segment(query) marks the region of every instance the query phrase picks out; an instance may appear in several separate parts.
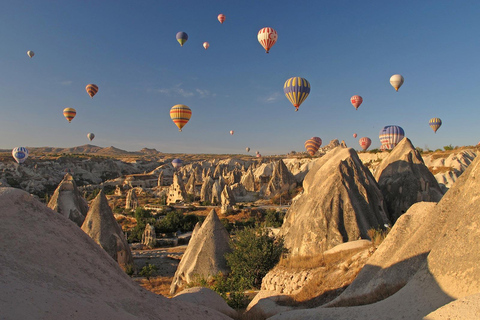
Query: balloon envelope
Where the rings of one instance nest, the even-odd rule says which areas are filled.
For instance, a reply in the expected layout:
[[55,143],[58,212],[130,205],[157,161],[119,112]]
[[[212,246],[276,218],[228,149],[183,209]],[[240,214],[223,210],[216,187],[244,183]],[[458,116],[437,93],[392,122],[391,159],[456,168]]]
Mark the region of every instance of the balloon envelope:
[[306,79],[299,77],[292,77],[285,82],[284,87],[284,92],[287,98],[293,105],[297,112],[299,107],[308,96],[310,92],[310,83]]
[[234,131],[232,129],[230,132],[230,135],[233,135],[234,133]]
[[223,22],[224,22],[226,18],[224,14],[219,14],[218,17],[217,17],[220,23],[223,24]]
[[359,139],[359,144],[364,151],[365,151],[370,147],[371,143],[371,139],[367,137],[364,137]]
[[399,74],[396,74],[391,76],[390,81],[391,85],[395,88],[396,91],[403,85],[404,81],[404,80],[403,76]]
[[63,110],[63,114],[66,119],[70,122],[76,115],[76,110],[73,108],[66,108]]
[[278,38],[277,32],[272,28],[268,27],[267,27],[260,29],[257,36],[258,40],[262,46],[263,46],[266,51],[266,53],[269,53],[270,48],[275,44]]
[[95,138],[95,134],[93,133],[88,133],[87,136],[87,138],[91,141]]
[[208,42],[204,42],[203,45],[203,46],[205,49],[206,51],[209,47],[209,43]]
[[353,137],[356,138],[357,136],[356,132],[355,134],[354,132]]
[[183,162],[182,161],[181,159],[177,158],[173,160],[172,163],[172,164],[175,169],[181,167]]
[[187,33],[183,32],[179,32],[176,34],[176,38],[178,42],[179,42],[182,47],[183,45],[188,39],[188,37]]
[[431,118],[429,122],[430,127],[432,128],[435,133],[439,129],[442,124],[442,122],[440,118]]
[[98,86],[94,84],[89,84],[86,86],[86,90],[88,94],[92,99],[93,97],[98,91]]
[[179,131],[182,131],[182,129],[189,120],[191,118],[192,112],[190,108],[188,106],[180,104],[176,104],[178,105],[173,106],[170,111],[170,116],[173,121],[175,124],[179,129]]
[[12,150],[12,155],[14,159],[15,159],[17,163],[21,164],[28,158],[29,152],[25,147],[17,147]]
[[405,137],[405,133],[403,129],[403,128],[400,127],[395,125],[388,125],[390,126],[386,126],[380,131],[379,138],[382,145],[381,148],[383,150],[388,149],[392,149]]
[[306,141],[305,144],[304,144],[307,151],[311,156],[315,155],[315,154],[321,146],[322,142],[321,138],[317,137],[312,137],[312,138]]
[[250,148],[248,147],[246,147],[246,151],[249,152],[250,150]]
[[257,152],[256,157],[260,158],[262,156],[260,155],[262,154],[258,153]]
[[362,97],[358,95],[355,95],[351,97],[351,100],[350,98],[352,105],[355,107],[356,111],[361,104],[362,104],[363,100],[363,98]]
[[31,58],[36,54],[34,52],[29,50],[28,52],[27,50],[27,55]]

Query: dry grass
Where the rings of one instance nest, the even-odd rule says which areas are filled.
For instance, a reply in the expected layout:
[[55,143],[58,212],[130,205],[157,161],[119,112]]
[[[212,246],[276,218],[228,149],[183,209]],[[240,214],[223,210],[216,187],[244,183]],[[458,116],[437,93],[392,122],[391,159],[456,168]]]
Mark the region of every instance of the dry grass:
[[150,282],[146,279],[142,278],[136,279],[135,280],[139,285],[148,290],[154,293],[162,295],[167,297],[171,297],[170,292],[170,286],[172,282],[173,277],[155,277],[150,279]]
[[404,287],[406,283],[400,283],[400,284],[388,286],[384,284],[378,287],[374,292],[356,297],[345,299],[340,300],[328,307],[344,307],[364,305],[371,304],[385,299],[399,291],[403,287]]
[[388,228],[384,230],[382,229],[376,229],[372,228],[367,231],[367,233],[371,240],[373,246],[378,247],[383,241],[387,236],[389,232],[392,229]]
[[438,173],[445,173],[450,172],[455,170],[451,167],[441,166],[436,166],[434,167],[430,167],[428,168],[430,172],[434,175]]

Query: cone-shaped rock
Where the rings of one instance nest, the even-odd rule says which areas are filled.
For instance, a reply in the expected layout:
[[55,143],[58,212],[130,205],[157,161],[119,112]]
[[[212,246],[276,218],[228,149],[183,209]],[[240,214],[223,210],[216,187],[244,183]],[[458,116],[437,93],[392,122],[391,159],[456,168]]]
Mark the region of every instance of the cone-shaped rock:
[[187,197],[187,194],[185,190],[185,187],[179,173],[175,172],[173,178],[173,182],[169,189],[168,193],[167,204],[174,204],[174,203],[186,201]]
[[211,201],[212,195],[212,189],[214,182],[214,181],[210,176],[206,176],[204,179],[203,183],[201,188],[200,199],[202,202],[207,201]]
[[321,253],[341,243],[361,239],[369,239],[367,231],[372,228],[382,227],[389,222],[383,207],[383,197],[372,174],[362,163],[353,149],[337,147],[321,158],[317,159],[303,181],[304,192],[288,211],[281,232],[285,237],[285,244],[292,255],[312,255]]
[[126,204],[125,209],[129,209],[134,210],[137,208],[138,204],[138,199],[134,187],[127,192],[126,200]]
[[48,207],[76,223],[80,227],[85,219],[85,217],[88,211],[88,205],[86,200],[81,195],[72,176],[68,172],[60,183],[54,193],[48,204]]
[[147,223],[144,232],[142,236],[142,244],[150,248],[153,248],[157,245],[155,228],[154,226]]
[[408,138],[404,138],[380,164],[375,173],[375,177],[384,196],[386,206],[389,214],[389,218],[393,223],[414,203],[422,201],[437,202],[441,199],[443,194],[439,185],[435,178],[425,165],[420,153],[416,150]]
[[143,289],[129,277],[107,253],[77,226],[61,215],[57,214],[26,192],[19,189],[2,187],[0,191],[0,239],[0,318],[5,320],[28,319],[70,319],[75,320],[92,319],[154,319],[159,320],[186,319],[219,319],[232,319],[214,310],[200,306],[171,300]]
[[191,194],[195,195],[195,186],[196,182],[195,173],[192,173],[190,176],[188,181],[185,187],[187,194]]
[[284,191],[288,191],[296,187],[296,181],[294,177],[290,172],[282,160],[278,160],[275,164],[273,171],[272,176],[269,182],[265,191],[265,196],[272,196],[276,194]]
[[214,183],[212,187],[212,195],[211,202],[212,204],[221,203],[221,194],[225,186],[225,184],[222,177],[220,176]]
[[115,219],[113,213],[102,189],[94,200],[82,226],[82,230],[92,238],[96,242],[124,269],[128,265],[133,265],[133,260],[131,252],[127,242],[120,226]]
[[223,190],[221,194],[221,213],[225,214],[231,212],[233,208],[231,207],[236,204],[235,203],[235,198],[231,189],[229,186],[225,185]]
[[252,166],[250,166],[246,173],[242,176],[240,183],[241,184],[244,186],[247,191],[255,192],[255,178],[252,170]]
[[231,251],[229,244],[229,234],[213,209],[212,209],[200,227],[196,226],[186,250],[179,264],[171,284],[170,293],[174,294],[178,288],[183,286],[195,279],[195,277],[208,278],[219,273],[228,274],[229,272],[226,262],[225,254]]

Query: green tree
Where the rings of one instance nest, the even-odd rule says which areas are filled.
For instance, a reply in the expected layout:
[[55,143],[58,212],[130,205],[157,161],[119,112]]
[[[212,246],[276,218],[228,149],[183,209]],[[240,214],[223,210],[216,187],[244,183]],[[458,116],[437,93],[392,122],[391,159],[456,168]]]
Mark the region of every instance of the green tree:
[[152,264],[151,264],[147,262],[145,266],[142,269],[139,274],[140,274],[140,276],[144,277],[150,282],[151,277],[154,277],[157,273],[158,269],[156,265]]
[[270,236],[267,229],[263,227],[256,228],[246,228],[237,232],[236,236],[231,240],[230,245],[232,249],[231,253],[226,254],[227,263],[231,270],[230,276],[239,287],[245,289],[256,288],[260,288],[261,282],[266,273],[277,264],[280,258],[285,251],[283,238],[277,238]]

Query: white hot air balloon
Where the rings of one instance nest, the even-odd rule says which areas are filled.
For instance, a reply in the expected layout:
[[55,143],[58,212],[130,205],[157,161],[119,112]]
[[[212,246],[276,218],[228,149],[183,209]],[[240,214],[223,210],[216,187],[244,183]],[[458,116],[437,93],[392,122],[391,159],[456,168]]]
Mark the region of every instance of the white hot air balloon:
[[250,148],[248,147],[246,147],[246,151],[249,152],[250,150]]
[[27,50],[27,55],[31,58],[36,54],[34,52],[29,50],[28,52]]
[[209,43],[208,42],[204,42],[203,45],[203,46],[205,49],[206,51],[209,47]]
[[398,93],[398,89],[403,85],[404,81],[404,79],[402,75],[398,74],[393,74],[390,79],[390,83],[395,89]]

